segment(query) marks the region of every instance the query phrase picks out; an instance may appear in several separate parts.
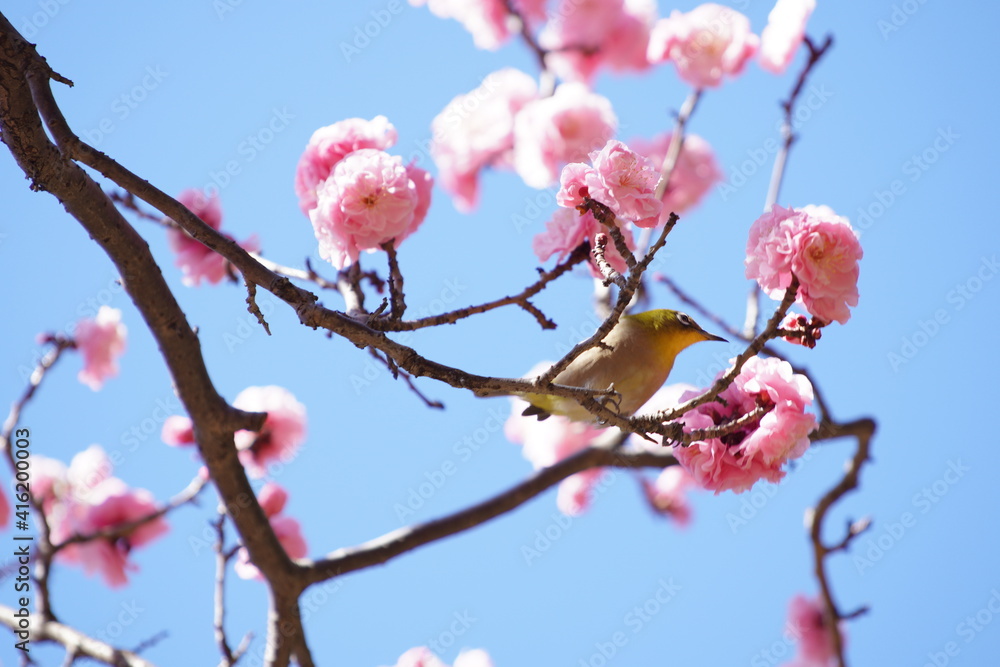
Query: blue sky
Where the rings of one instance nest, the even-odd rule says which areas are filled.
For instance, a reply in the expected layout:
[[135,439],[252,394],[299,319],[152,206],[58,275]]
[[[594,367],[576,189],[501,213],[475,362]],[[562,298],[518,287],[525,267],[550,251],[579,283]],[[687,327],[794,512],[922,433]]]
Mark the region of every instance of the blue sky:
[[[795,361],[808,366],[840,420],[872,415],[880,425],[863,483],[831,516],[831,540],[846,521],[870,514],[876,523],[849,554],[831,559],[832,582],[844,609],[870,604],[872,612],[849,626],[851,664],[925,665],[936,655],[952,666],[982,665],[1000,653],[1000,571],[997,565],[1000,448],[990,420],[996,405],[1000,232],[988,213],[996,172],[996,92],[981,72],[996,60],[995,31],[1000,11],[988,2],[961,9],[934,2],[820,3],[809,34],[833,33],[837,44],[810,80],[780,204],[829,204],[862,230],[861,300],[848,326],[830,326],[816,350],[789,350]],[[823,443],[777,487],[759,487],[749,494],[694,494],[695,521],[685,532],[649,513],[629,472],[614,473],[583,518],[561,519],[552,492],[487,525],[306,593],[307,628],[318,664],[389,665],[408,647],[435,642],[449,664],[462,647],[487,649],[498,665],[600,665],[599,650],[620,631],[628,640],[606,664],[777,665],[792,654],[781,637],[789,597],[816,591],[802,514],[838,479],[853,442]],[[394,152],[434,170],[426,151],[430,121],[454,95],[474,89],[486,74],[509,65],[536,74],[531,54],[515,42],[496,52],[477,51],[463,28],[396,0],[266,7],[229,0],[163,3],[6,2],[4,13],[76,87],[55,90],[70,125],[99,148],[166,191],[220,184],[225,230],[240,239],[258,233],[268,258],[296,266],[309,256],[320,266],[311,227],[298,209],[292,186],[295,163],[313,130],[344,118],[385,114],[400,132]],[[280,384],[292,390],[309,411],[309,441],[277,479],[292,493],[287,512],[301,520],[313,556],[375,537],[403,525],[396,508],[444,466],[456,470],[406,521],[436,518],[503,490],[529,474],[530,466],[495,426],[510,410],[506,399],[483,400],[425,379],[420,388],[448,408],[432,412],[352,344],[301,328],[288,308],[264,295],[273,337],[253,325],[237,286],[192,289],[182,286],[161,228],[137,222],[200,336],[212,379],[229,399],[250,385]],[[0,376],[5,401],[14,400],[39,353],[33,337],[40,331],[66,330],[102,302],[121,308],[131,336],[120,375],[95,394],[75,380],[79,359],[64,358],[22,419],[34,431],[33,452],[65,460],[95,442],[116,455],[118,476],[164,500],[185,486],[199,464],[158,439],[164,413],[180,412],[163,363],[106,257],[48,193],[33,193],[6,151],[0,158],[0,240],[5,318]],[[747,231],[764,203],[772,155],[766,156],[792,76],[775,77],[751,65],[745,75],[704,96],[689,129],[710,141],[735,191],[718,189],[677,225],[661,268],[730,322],[741,322],[748,287],[742,263]],[[213,664],[219,658],[211,634],[213,558],[202,539],[216,503],[209,492],[201,504],[172,514],[170,535],[135,554],[141,568],[127,588],[114,591],[66,566],[54,574],[55,610],[65,622],[129,648],[167,630],[168,634],[144,655],[158,664]],[[515,292],[532,280],[537,262],[529,245],[551,211],[551,199],[507,172],[486,174],[479,210],[459,215],[439,187],[427,223],[400,251],[410,308],[434,312]],[[432,359],[487,375],[516,376],[589,332],[591,281],[579,276],[564,278],[536,301],[560,328],[542,333],[529,315],[510,309],[404,339]],[[614,103],[625,139],[663,132],[688,91],[667,65],[642,76],[600,77],[594,86]],[[265,587],[232,578],[227,625],[232,638],[252,630],[263,645]],[[682,354],[671,378],[696,383],[737,350],[704,345]],[[391,19],[348,61],[343,51],[374,14]],[[760,32],[772,3],[735,2]],[[652,287],[654,307],[679,305],[664,288]],[[652,613],[637,614],[667,586],[674,593]],[[60,650],[38,647],[41,664],[60,664]],[[14,664],[12,641],[2,639],[0,660]],[[337,293],[320,295],[326,306],[342,307]],[[13,582],[5,581],[0,599],[11,602]],[[541,553],[528,563],[526,545]],[[385,270],[375,255],[365,265]]]

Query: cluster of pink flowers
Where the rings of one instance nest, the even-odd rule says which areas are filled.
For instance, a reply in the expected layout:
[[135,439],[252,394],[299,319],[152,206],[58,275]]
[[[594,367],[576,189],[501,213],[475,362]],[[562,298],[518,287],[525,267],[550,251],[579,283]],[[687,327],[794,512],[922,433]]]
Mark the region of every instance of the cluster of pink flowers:
[[760,60],[761,67],[775,74],[781,74],[786,70],[804,37],[807,22],[815,8],[815,0],[778,0],[769,15],[767,25],[761,33]]
[[595,0],[588,2],[577,0],[560,0],[551,18],[538,35],[539,44],[549,52],[546,63],[563,80],[589,82],[603,65],[615,71],[642,71],[650,66],[646,53],[651,29],[656,19],[656,3],[652,0]]
[[556,198],[560,206],[574,208],[583,205],[587,197],[605,205],[619,218],[631,221],[639,227],[654,227],[658,222],[663,203],[655,196],[655,190],[660,178],[660,168],[650,159],[638,154],[619,141],[610,140],[598,151],[591,152],[589,156],[592,166],[582,163],[571,163],[562,170],[559,189]]
[[[504,431],[507,439],[513,443],[522,445],[522,453],[536,470],[548,467],[588,447],[605,430],[589,422],[576,422],[559,415],[553,415],[543,421],[521,416],[521,412],[529,405],[519,398],[514,398],[512,412],[505,424]],[[571,476],[561,482],[557,493],[557,505],[564,514],[575,516],[582,514],[589,506],[593,488],[603,474],[602,469],[590,469]],[[534,376],[546,369],[550,364],[541,362],[529,372],[528,377]]]
[[86,318],[79,321],[76,326],[74,336],[76,347],[83,357],[84,366],[78,375],[78,380],[95,391],[100,389],[107,378],[117,376],[119,369],[117,360],[125,351],[127,329],[121,321],[122,311],[107,306],[101,306],[96,317],[92,319]]
[[716,87],[720,85],[724,76],[735,76],[741,73],[747,63],[755,54],[759,45],[759,38],[751,32],[748,18],[733,9],[712,3],[705,3],[686,13],[674,10],[669,17],[658,21],[653,28],[650,38],[647,55],[652,63],[673,62],[681,79],[697,88]]
[[[182,281],[184,285],[196,287],[204,280],[211,284],[217,284],[227,276],[227,261],[220,255],[211,250],[179,228],[171,227],[167,232],[168,244],[177,255],[176,266],[182,269]],[[218,195],[215,191],[209,196],[196,189],[186,189],[178,195],[177,200],[208,225],[217,231],[221,230],[222,212]],[[238,244],[249,252],[259,252],[260,248],[256,234]],[[227,238],[234,238],[226,233]]]
[[845,323],[850,319],[850,307],[858,304],[858,262],[864,255],[857,235],[846,218],[837,215],[827,206],[808,206],[801,209],[784,208],[775,205],[752,224],[747,245],[746,277],[757,281],[763,291],[778,299],[791,284],[793,274],[799,281],[797,299],[810,314],[823,321]]
[[651,508],[659,514],[672,519],[680,526],[687,526],[691,520],[691,508],[687,498],[687,492],[697,484],[687,470],[680,466],[674,465],[666,468],[652,482],[643,477],[642,484],[646,498]]
[[571,82],[559,85],[552,96],[532,101],[525,105],[514,119],[514,168],[528,186],[544,188],[556,183],[562,165],[583,160],[593,151],[605,145],[613,136],[617,127],[617,118],[608,99],[589,90],[584,84]]
[[[250,477],[261,478],[266,475],[268,466],[275,463],[287,463],[295,457],[306,435],[306,409],[286,388],[273,386],[250,387],[241,392],[233,402],[234,407],[249,412],[266,412],[267,416],[259,432],[242,430],[237,432],[234,437],[241,461]],[[176,415],[167,418],[163,426],[161,436],[166,444],[174,446],[194,445],[195,439],[191,418]]]
[[[443,661],[428,648],[423,646],[410,649],[401,655],[394,667],[448,667]],[[463,650],[455,660],[453,667],[493,667],[493,662],[487,652],[481,649]]]
[[535,81],[526,74],[513,68],[507,68],[487,75],[480,86],[466,94],[456,96],[432,122],[433,139],[430,150],[438,169],[441,184],[453,197],[456,208],[464,212],[470,212],[477,204],[479,172],[486,167],[513,168],[514,119],[523,106],[538,97]]
[[[750,489],[760,478],[776,483],[784,477],[783,467],[786,461],[800,457],[809,446],[809,435],[816,427],[816,416],[805,411],[813,398],[813,388],[806,377],[795,373],[787,362],[774,358],[753,357],[746,362],[733,383],[719,395],[723,402],[710,402],[692,409],[679,418],[686,432],[715,427],[729,423],[761,407],[770,411],[741,430],[715,438],[695,441],[686,446],[675,445],[674,454],[701,487],[719,493],[726,490],[740,492]],[[679,397],[681,402],[697,396],[700,392],[688,390]]]
[[[307,545],[297,520],[282,513],[288,500],[288,493],[280,486],[273,482],[267,482],[258,495],[259,504],[267,517],[274,532],[279,542],[290,557],[294,559],[305,557],[308,551]],[[245,547],[241,547],[237,555],[237,561],[234,567],[236,574],[244,579],[255,579],[262,580],[263,576],[257,567],[250,561],[249,554]]]
[[319,255],[339,269],[357,261],[361,251],[374,251],[389,241],[399,244],[422,224],[430,205],[433,180],[427,172],[413,165],[404,165],[402,158],[385,153],[383,149],[392,146],[396,140],[396,130],[383,116],[367,121],[355,117],[317,130],[310,139],[297,167],[295,186],[302,209],[309,217],[319,244]]
[[[131,489],[121,480],[112,476],[112,464],[100,446],[94,445],[74,457],[68,467],[60,461],[37,455],[33,461],[32,493],[43,509],[53,543],[58,545],[75,536],[85,536],[117,528],[153,516],[158,508],[150,492],[143,489]],[[127,572],[139,569],[129,558],[137,547],[141,547],[167,532],[168,526],[161,516],[111,537],[102,537],[69,545],[57,552],[57,558],[67,562],[80,564],[88,575],[99,572],[110,587],[118,587],[128,583]]]
[[[790,603],[786,627],[789,634],[798,640],[798,650],[792,661],[782,667],[831,667],[837,663],[832,639],[824,616],[822,604],[818,598],[813,599],[800,594],[795,596]],[[843,627],[838,628],[843,640],[844,634]]]
[[[661,221],[667,217],[671,212],[680,214],[696,206],[712,186],[722,178],[722,173],[716,161],[712,148],[706,140],[696,134],[685,134],[683,146],[671,173],[669,182],[662,199]],[[663,166],[673,135],[668,132],[659,135],[650,140],[636,138],[630,141],[629,145],[635,152],[652,160],[655,165]]]
[[[586,240],[593,248],[596,244],[596,236],[605,232],[604,228],[589,211],[582,214],[572,209],[560,208],[555,211],[552,218],[546,223],[546,229],[534,237],[532,243],[534,251],[541,262],[547,261],[551,256],[556,255],[560,261]],[[606,244],[605,257],[610,266],[620,273],[625,273],[627,269],[626,262],[617,249],[614,243],[609,239]],[[631,224],[626,221],[619,225],[627,247],[631,250],[635,245]],[[592,259],[588,265],[594,277],[601,277],[601,273]]]

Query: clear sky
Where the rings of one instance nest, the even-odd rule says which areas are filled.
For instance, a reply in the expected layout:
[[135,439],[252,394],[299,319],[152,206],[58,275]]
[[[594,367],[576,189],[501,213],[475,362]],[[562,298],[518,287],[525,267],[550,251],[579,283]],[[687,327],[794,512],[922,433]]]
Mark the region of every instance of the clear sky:
[[[870,514],[876,523],[850,554],[831,559],[832,582],[843,609],[870,604],[872,612],[849,626],[851,664],[922,667],[932,656],[961,667],[995,664],[1000,648],[998,539],[1000,443],[995,428],[1000,235],[988,197],[996,190],[997,92],[987,73],[997,62],[995,37],[1000,11],[993,3],[893,2],[837,3],[819,0],[809,34],[833,33],[837,44],[812,77],[780,204],[828,204],[862,228],[861,301],[848,325],[827,328],[818,349],[788,352],[813,372],[838,419],[873,416],[880,425],[861,489],[836,508],[830,527]],[[409,647],[436,641],[449,665],[462,647],[487,649],[498,665],[600,665],[594,648],[623,631],[629,641],[607,665],[774,665],[791,656],[781,633],[791,595],[816,592],[802,515],[839,477],[853,442],[824,443],[780,485],[746,494],[694,494],[695,521],[685,532],[649,513],[631,474],[618,472],[581,519],[561,520],[551,491],[506,517],[308,593],[307,630],[319,665],[389,666]],[[473,89],[487,73],[509,65],[537,74],[531,55],[516,41],[496,52],[477,51],[465,29],[397,0],[269,5],[231,0],[160,3],[11,0],[2,11],[76,87],[55,91],[70,124],[95,145],[168,192],[220,183],[225,230],[240,239],[258,233],[267,256],[288,265],[319,262],[311,227],[298,209],[292,186],[295,163],[313,130],[341,119],[385,114],[399,130],[397,153],[435,171],[426,151],[430,121],[454,95]],[[506,399],[483,400],[426,379],[419,386],[448,409],[432,411],[352,345],[300,327],[287,307],[264,295],[273,337],[251,323],[240,286],[184,288],[160,227],[137,222],[200,336],[212,379],[230,400],[246,386],[282,384],[310,411],[308,443],[277,479],[292,493],[287,511],[302,522],[312,556],[376,537],[403,524],[395,508],[450,461],[457,471],[404,521],[435,518],[501,491],[530,473],[530,465],[494,425],[510,411]],[[130,336],[120,375],[96,394],[75,380],[81,361],[72,355],[60,362],[22,419],[34,431],[33,452],[65,460],[95,442],[118,456],[116,475],[164,500],[184,487],[199,466],[188,453],[159,442],[162,417],[180,410],[156,347],[101,251],[48,193],[34,193],[5,150],[0,157],[0,257],[4,319],[0,382],[4,402],[20,394],[41,331],[66,330],[101,302],[122,309]],[[710,141],[736,192],[713,191],[672,233],[663,270],[730,322],[741,322],[748,286],[742,266],[747,230],[764,203],[772,155],[759,168],[754,159],[777,133],[778,104],[792,82],[751,65],[745,75],[704,96],[689,128]],[[214,558],[201,540],[216,505],[210,491],[199,505],[172,514],[170,535],[135,553],[140,569],[128,587],[113,591],[71,567],[58,567],[53,578],[55,611],[68,623],[129,648],[167,631],[144,655],[158,664],[216,664],[211,627]],[[486,174],[479,210],[459,215],[440,187],[425,226],[401,248],[408,302],[417,313],[475,303],[518,291],[535,276],[530,237],[541,230],[553,204],[509,172]],[[560,329],[542,333],[529,315],[510,309],[405,339],[429,358],[487,375],[517,376],[589,331],[591,280],[566,277],[537,300]],[[688,92],[669,65],[642,76],[598,77],[595,88],[613,101],[625,139],[663,132]],[[231,578],[227,626],[233,639],[253,630],[255,650],[264,644],[264,585]],[[695,383],[733,351],[704,345],[682,354],[672,378]],[[348,62],[342,48],[373,20],[373,11],[392,17]],[[672,599],[638,622],[634,613],[667,584],[679,587]],[[736,2],[760,31],[772,2]],[[666,289],[652,287],[653,306],[678,306]],[[40,664],[60,664],[60,650],[38,647]],[[0,639],[0,661],[16,663],[10,636]],[[482,441],[468,456],[455,448],[466,436]],[[546,548],[529,564],[522,550],[537,543]],[[0,600],[10,603],[14,585],[0,582]],[[340,295],[327,291],[321,300],[340,309]],[[381,257],[363,262],[384,272]],[[515,215],[532,221],[518,230]]]

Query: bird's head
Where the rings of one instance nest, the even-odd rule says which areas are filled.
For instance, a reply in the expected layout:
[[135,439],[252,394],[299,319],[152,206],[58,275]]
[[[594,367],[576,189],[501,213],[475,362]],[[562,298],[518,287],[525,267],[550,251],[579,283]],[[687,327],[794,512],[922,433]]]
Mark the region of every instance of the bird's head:
[[663,309],[658,309],[627,316],[641,326],[653,332],[669,346],[674,354],[697,342],[704,341],[719,341],[726,342],[726,339],[707,332],[703,329],[688,315],[678,311]]

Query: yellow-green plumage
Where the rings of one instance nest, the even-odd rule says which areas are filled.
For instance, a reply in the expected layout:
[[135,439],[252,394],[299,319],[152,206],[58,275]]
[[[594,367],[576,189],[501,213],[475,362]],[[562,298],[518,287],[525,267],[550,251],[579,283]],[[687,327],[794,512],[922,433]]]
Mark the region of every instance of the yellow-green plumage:
[[[609,407],[624,416],[629,416],[645,403],[666,381],[678,353],[692,344],[704,340],[725,340],[706,332],[687,315],[676,311],[660,309],[621,317],[618,323],[606,337],[603,342],[612,349],[593,347],[579,356],[554,378],[553,383],[596,390],[605,390],[612,386],[621,397],[619,404],[608,403]],[[539,394],[527,394],[522,397],[531,404],[523,414],[544,419],[551,414],[562,415],[576,421],[594,421],[595,417],[573,399]]]

